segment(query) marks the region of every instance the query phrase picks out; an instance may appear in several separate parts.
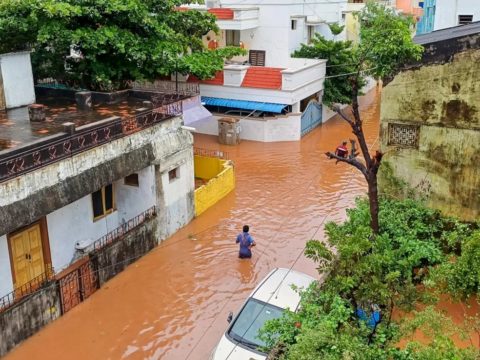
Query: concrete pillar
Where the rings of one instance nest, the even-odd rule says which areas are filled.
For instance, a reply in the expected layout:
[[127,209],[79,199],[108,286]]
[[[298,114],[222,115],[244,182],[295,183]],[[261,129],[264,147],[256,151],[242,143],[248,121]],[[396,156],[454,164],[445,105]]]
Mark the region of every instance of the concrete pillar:
[[73,135],[75,132],[75,123],[70,122],[66,122],[62,124],[64,132],[70,135]]
[[92,93],[88,91],[82,91],[80,92],[76,92],[75,94],[75,98],[77,106],[78,109],[83,111],[87,110],[91,110],[93,105],[92,100]]
[[293,104],[292,107],[292,113],[300,113],[300,102],[297,102]]
[[40,122],[45,121],[46,116],[45,107],[44,105],[40,104],[32,104],[28,106],[29,119],[33,122]]

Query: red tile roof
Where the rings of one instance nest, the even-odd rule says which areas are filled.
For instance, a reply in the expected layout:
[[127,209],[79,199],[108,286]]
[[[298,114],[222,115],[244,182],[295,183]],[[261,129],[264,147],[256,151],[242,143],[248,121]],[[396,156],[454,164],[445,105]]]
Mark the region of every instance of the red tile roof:
[[225,20],[229,20],[234,18],[234,13],[232,9],[226,8],[212,8],[207,11],[217,17],[217,19]]
[[215,76],[214,78],[205,80],[200,80],[196,77],[194,75],[190,75],[187,80],[187,82],[199,82],[203,84],[216,85],[223,85],[224,83],[224,75],[223,71],[218,71]]
[[242,83],[242,87],[262,88],[269,89],[281,89],[282,85],[282,73],[281,75],[282,68],[258,67],[253,66],[249,67],[245,76]]

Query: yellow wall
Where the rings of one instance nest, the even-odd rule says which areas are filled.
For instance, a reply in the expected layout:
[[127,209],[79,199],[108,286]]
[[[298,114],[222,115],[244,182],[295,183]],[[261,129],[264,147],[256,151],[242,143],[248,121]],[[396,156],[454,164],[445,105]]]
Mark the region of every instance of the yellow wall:
[[224,197],[235,188],[235,178],[233,164],[231,161],[201,156],[195,156],[194,159],[195,177],[209,180],[208,183],[195,190],[195,215],[198,216],[210,207],[212,206]]
[[359,37],[360,25],[357,18],[355,17],[353,13],[348,13],[346,14],[345,25],[347,34],[346,39],[351,41],[356,44],[359,43]]
[[224,164],[227,160],[224,160],[212,157],[201,156],[195,155],[194,160],[194,170],[195,178],[200,178],[205,180],[209,180],[218,175],[224,168]]

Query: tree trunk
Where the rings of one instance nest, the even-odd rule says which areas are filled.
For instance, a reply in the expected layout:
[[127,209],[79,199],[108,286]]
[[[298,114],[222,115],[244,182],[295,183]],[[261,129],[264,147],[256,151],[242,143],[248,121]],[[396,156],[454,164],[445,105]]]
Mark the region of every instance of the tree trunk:
[[369,170],[367,179],[368,187],[368,193],[370,209],[371,219],[371,227],[374,234],[377,235],[379,232],[379,210],[378,193],[377,176],[376,172]]

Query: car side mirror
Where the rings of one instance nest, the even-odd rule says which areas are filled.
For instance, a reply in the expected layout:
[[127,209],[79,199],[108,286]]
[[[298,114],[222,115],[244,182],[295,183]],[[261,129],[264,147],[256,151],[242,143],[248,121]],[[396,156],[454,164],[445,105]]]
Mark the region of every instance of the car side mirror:
[[230,323],[231,323],[231,322],[233,318],[233,312],[230,312],[227,318],[227,322]]

